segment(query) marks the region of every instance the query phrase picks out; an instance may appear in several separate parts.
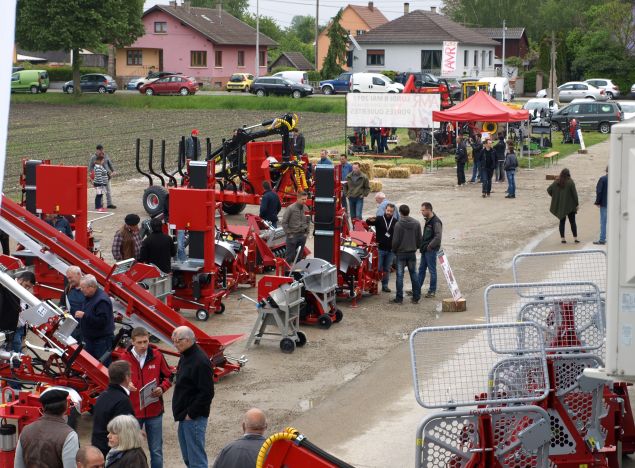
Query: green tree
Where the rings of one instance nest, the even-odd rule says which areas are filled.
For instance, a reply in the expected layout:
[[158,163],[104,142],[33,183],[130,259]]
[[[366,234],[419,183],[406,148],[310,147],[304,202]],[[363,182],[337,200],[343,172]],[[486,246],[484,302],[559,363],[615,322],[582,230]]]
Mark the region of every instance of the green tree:
[[297,15],[292,18],[290,27],[288,28],[288,32],[295,34],[298,38],[301,41],[308,44],[313,42],[315,38],[315,17],[311,16],[303,16]]
[[220,4],[223,10],[240,19],[243,19],[247,15],[249,3],[249,0],[191,0],[191,6],[197,7],[216,8]]
[[143,0],[102,0],[98,2],[87,0],[20,0],[17,7],[16,30],[16,41],[23,47],[34,50],[61,50],[73,52],[73,79],[76,85],[73,92],[80,95],[80,64],[79,53],[81,49],[93,49],[105,44],[112,44],[120,47],[129,45],[144,32],[141,16],[143,11]]
[[333,19],[328,27],[327,35],[330,41],[329,49],[324,61],[321,72],[323,77],[327,78],[336,76],[342,72],[342,66],[346,63],[348,36],[347,32],[343,28],[340,23],[344,9],[340,9]]
[[[265,35],[278,42],[282,39],[285,34],[284,32],[273,18],[266,16],[261,15],[259,21],[259,29],[260,33]],[[256,19],[255,15],[247,14],[243,19],[244,22],[256,29]]]

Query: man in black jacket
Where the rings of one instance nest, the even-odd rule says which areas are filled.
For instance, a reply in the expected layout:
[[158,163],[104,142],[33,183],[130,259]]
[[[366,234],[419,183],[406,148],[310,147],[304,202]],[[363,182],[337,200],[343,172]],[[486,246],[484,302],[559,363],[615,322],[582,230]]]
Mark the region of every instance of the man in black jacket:
[[605,175],[601,176],[598,181],[596,187],[596,199],[594,204],[600,208],[600,233],[599,240],[592,243],[596,245],[602,245],[606,244],[606,233],[608,194],[608,166],[607,166]]
[[492,145],[491,139],[487,138],[483,152],[482,169],[481,177],[482,185],[482,197],[485,198],[490,196],[493,173],[497,163],[496,158],[496,153]]
[[466,181],[465,174],[465,165],[468,159],[467,146],[463,138],[460,134],[457,139],[457,143],[456,156],[455,158],[457,166],[457,182],[458,186],[464,186]]
[[392,250],[395,254],[397,259],[396,288],[396,297],[389,302],[396,304],[403,304],[403,283],[404,271],[407,266],[412,284],[413,295],[412,302],[415,304],[419,302],[421,293],[420,284],[416,269],[416,252],[421,244],[422,238],[420,222],[409,216],[410,210],[406,204],[399,207],[400,218],[395,227],[392,245]]
[[278,215],[281,209],[281,203],[277,194],[272,191],[270,183],[267,181],[263,181],[262,185],[264,192],[261,198],[259,216],[264,220],[268,221],[275,227],[277,227]]
[[131,387],[131,371],[130,364],[126,361],[120,360],[111,364],[108,369],[109,379],[109,386],[97,399],[93,411],[93,429],[92,433],[91,444],[100,449],[102,453],[106,456],[109,450],[107,435],[108,435],[107,426],[110,421],[117,416],[122,415],[135,415],[129,398],[130,390],[138,390]]
[[172,405],[174,420],[178,422],[178,437],[182,455],[185,465],[189,468],[208,468],[208,462],[205,450],[205,434],[212,401],[214,396],[213,369],[209,359],[195,342],[194,332],[188,326],[180,326],[175,329],[172,335],[172,342],[181,355],[177,368]]
[[431,298],[435,297],[437,285],[437,273],[436,268],[437,260],[437,256],[441,246],[442,234],[442,222],[433,211],[432,205],[428,201],[421,204],[421,212],[425,220],[425,224],[423,230],[422,241],[420,249],[421,253],[420,267],[418,272],[419,282],[422,289],[425,280],[426,270],[430,270],[430,283],[428,291],[424,297]]
[[378,245],[379,260],[379,264],[378,268],[380,273],[382,273],[382,291],[390,293],[391,291],[388,286],[393,257],[392,248],[392,239],[397,221],[394,217],[395,205],[389,202],[385,207],[383,216],[370,217],[366,221],[368,225],[375,226],[376,237]]
[[171,258],[176,255],[176,246],[172,237],[163,232],[163,222],[157,218],[153,218],[150,222],[151,233],[142,241],[140,253],[139,261],[143,263],[155,264],[163,273],[171,273]]
[[506,150],[507,146],[502,132],[498,132],[498,140],[494,147],[496,155],[496,182],[501,183],[505,181],[504,163]]
[[[90,354],[97,359],[101,359],[107,351],[111,351],[114,337],[114,318],[112,302],[110,298],[104,291],[99,288],[96,278],[92,275],[85,275],[80,282],[80,287],[81,291],[84,295],[85,299],[82,309],[75,312],[75,318],[79,320],[81,331],[85,344],[85,350]],[[110,357],[107,357],[103,363],[106,366],[110,364]]]
[[472,177],[469,183],[475,183],[481,179],[482,164],[483,154],[483,144],[481,140],[482,137],[481,134],[476,134],[473,141],[471,141],[472,151],[473,168]]
[[292,142],[294,154],[299,157],[303,155],[305,150],[305,138],[303,134],[299,132],[298,128],[293,128]]

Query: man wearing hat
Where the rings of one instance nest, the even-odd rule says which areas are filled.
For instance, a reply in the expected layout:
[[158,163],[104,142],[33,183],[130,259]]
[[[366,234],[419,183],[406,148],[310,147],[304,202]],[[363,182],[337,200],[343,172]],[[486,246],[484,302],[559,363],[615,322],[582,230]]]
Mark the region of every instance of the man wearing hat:
[[107,208],[112,209],[117,209],[112,200],[111,186],[110,182],[111,178],[116,174],[115,169],[111,159],[109,158],[108,154],[105,153],[103,145],[97,144],[95,153],[91,157],[89,161],[88,168],[88,172],[89,174],[93,172],[96,160],[99,154],[103,156],[103,165],[106,170],[108,174],[108,182],[105,187],[106,193]]
[[74,468],[76,455],[79,448],[79,441],[77,433],[66,423],[64,416],[68,408],[67,398],[69,394],[65,389],[49,388],[42,393],[39,399],[43,409],[43,415],[36,421],[26,426],[21,432],[16,449],[14,463],[15,468],[39,467],[44,468]]
[[199,133],[198,129],[193,129],[190,137],[188,137],[185,143],[185,155],[187,159],[194,160],[199,160],[201,155],[201,143],[199,137]]
[[132,258],[139,260],[142,242],[139,233],[139,227],[140,217],[135,214],[127,214],[124,221],[125,223],[115,234],[112,247],[112,254],[115,261],[120,261]]

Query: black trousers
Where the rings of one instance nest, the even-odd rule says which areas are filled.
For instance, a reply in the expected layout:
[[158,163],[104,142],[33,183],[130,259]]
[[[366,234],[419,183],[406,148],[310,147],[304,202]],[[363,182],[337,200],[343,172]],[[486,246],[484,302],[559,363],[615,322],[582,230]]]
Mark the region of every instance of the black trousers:
[[466,183],[465,172],[465,163],[463,163],[457,162],[457,175],[458,185],[462,185]]
[[10,250],[9,237],[5,232],[1,231],[0,232],[0,243],[2,248],[2,252],[5,256],[10,254]]
[[577,227],[575,218],[576,216],[576,212],[571,212],[564,218],[560,219],[559,230],[561,238],[565,238],[565,225],[567,217],[568,217],[573,237],[577,237]]

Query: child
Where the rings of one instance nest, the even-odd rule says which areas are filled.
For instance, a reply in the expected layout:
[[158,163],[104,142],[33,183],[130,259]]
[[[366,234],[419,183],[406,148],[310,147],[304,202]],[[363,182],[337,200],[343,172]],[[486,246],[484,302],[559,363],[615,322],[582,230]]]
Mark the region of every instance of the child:
[[99,212],[106,212],[107,210],[103,206],[103,196],[106,190],[106,187],[108,183],[108,173],[103,164],[104,162],[104,155],[98,155],[96,159],[92,176],[93,178],[93,184],[96,190],[95,203],[95,209]]

